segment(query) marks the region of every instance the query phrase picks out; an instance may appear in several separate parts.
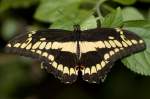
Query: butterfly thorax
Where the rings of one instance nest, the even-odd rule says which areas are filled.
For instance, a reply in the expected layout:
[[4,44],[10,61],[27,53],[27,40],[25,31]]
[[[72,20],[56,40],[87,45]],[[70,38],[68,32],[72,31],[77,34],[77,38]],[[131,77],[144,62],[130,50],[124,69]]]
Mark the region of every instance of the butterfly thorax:
[[77,44],[76,53],[78,61],[79,61],[80,57],[81,57],[80,48],[79,42],[80,40],[80,36],[81,32],[80,25],[79,26],[78,24],[73,26],[74,28],[74,32],[76,35],[76,40]]

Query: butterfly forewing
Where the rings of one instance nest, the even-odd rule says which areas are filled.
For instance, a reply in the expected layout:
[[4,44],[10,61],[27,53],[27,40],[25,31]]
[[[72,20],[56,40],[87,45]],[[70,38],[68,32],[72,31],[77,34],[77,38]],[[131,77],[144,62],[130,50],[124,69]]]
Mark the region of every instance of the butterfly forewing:
[[61,79],[62,82],[67,83],[71,83],[75,81],[77,76],[77,73],[75,69],[76,64],[77,60],[76,54],[76,43],[75,34],[71,33],[73,32],[62,30],[55,30],[51,29],[49,30],[33,31],[27,34],[21,35],[15,38],[8,43],[7,46],[6,50],[9,52],[19,54],[25,56],[27,56],[32,57],[41,61],[41,66],[49,72],[51,72],[56,77],[60,79]]

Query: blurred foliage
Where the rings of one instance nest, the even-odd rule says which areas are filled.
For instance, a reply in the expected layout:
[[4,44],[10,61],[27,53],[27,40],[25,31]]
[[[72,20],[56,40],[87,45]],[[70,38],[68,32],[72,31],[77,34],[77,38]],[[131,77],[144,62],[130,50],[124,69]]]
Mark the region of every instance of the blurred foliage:
[[102,25],[102,27],[109,27],[113,28],[122,26],[123,24],[123,18],[122,13],[120,8],[116,9],[118,10],[113,11],[107,15],[105,17],[102,21],[101,19]]
[[39,1],[40,0],[1,0],[0,5],[0,13],[2,13],[7,10],[13,8],[27,8],[33,5]]
[[121,4],[126,5],[130,5],[135,3],[137,1],[135,0],[112,0],[114,1]]
[[[12,19],[8,19],[4,21],[2,25],[2,28],[3,38],[7,40],[11,38],[13,36],[17,29],[18,24],[16,20]],[[9,28],[9,29],[8,30],[8,28]]]
[[122,10],[123,18],[124,21],[137,20],[144,20],[145,18],[144,17],[136,8],[132,7],[126,7]]
[[[26,33],[26,31],[43,28],[59,28],[73,30],[73,24],[80,24],[82,29],[96,28],[96,20],[92,13],[97,12],[100,19],[102,27],[110,27],[114,28],[123,26],[123,28],[132,31],[136,33],[140,36],[146,41],[147,47],[145,51],[141,52],[121,60],[124,64],[128,68],[137,73],[145,75],[150,75],[150,64],[149,60],[150,56],[150,0],[0,0],[0,32],[1,30],[0,43],[1,53],[3,53],[5,43],[15,35],[19,33]],[[62,84],[50,74],[42,75],[38,62],[33,62],[29,59],[13,56],[6,54],[0,54],[0,99],[51,99],[68,99],[72,98],[75,99],[79,98],[86,99],[101,98],[110,99],[114,98],[123,99],[129,98],[146,99],[150,99],[149,90],[150,92],[150,77],[143,77],[134,73],[123,67],[123,63],[117,62],[111,72],[108,76],[105,82],[99,85],[93,85],[82,81],[78,82],[78,81],[72,85],[66,85]]]

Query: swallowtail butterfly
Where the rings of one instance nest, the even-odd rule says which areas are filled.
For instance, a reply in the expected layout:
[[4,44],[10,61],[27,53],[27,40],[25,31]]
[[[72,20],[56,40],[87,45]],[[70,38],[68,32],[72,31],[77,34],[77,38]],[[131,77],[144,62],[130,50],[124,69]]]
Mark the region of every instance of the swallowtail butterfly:
[[100,27],[93,29],[86,30],[82,31],[79,25],[75,25],[74,27],[74,31],[71,31],[59,29],[48,29],[44,30],[32,31],[27,34],[20,35],[16,37],[10,41],[9,42],[6,47],[7,52],[12,53],[19,54],[19,55],[31,57],[37,59],[41,62],[42,67],[65,83],[71,83],[75,82],[79,74],[81,74],[83,79],[84,80],[91,83],[99,83],[100,79],[102,79],[110,69],[116,60],[120,59],[126,56],[128,56],[134,53],[144,50],[146,46],[143,40],[138,36],[130,31],[124,30],[120,28],[100,28]]

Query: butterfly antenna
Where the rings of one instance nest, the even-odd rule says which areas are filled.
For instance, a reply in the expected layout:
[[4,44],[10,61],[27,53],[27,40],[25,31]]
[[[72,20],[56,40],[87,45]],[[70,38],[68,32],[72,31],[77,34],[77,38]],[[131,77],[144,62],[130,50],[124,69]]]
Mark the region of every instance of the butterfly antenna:
[[64,15],[63,11],[59,10],[57,10],[59,14],[64,16],[66,18],[70,20],[73,24],[74,25],[77,23],[74,21],[73,20],[69,15]]
[[96,18],[97,28],[101,28],[101,22],[99,17],[97,13],[95,13],[97,12],[93,13],[94,17]]

